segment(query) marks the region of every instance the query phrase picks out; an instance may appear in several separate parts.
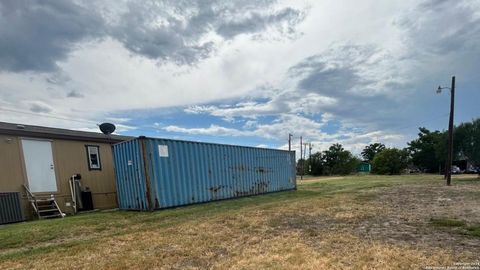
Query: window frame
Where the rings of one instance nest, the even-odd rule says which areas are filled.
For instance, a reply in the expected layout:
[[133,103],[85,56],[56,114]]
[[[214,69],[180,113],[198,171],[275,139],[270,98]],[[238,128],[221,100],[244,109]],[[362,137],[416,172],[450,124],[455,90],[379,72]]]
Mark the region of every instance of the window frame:
[[[96,171],[94,170],[101,171],[102,169],[102,167],[100,153],[100,146],[98,145],[85,145],[87,159],[87,163],[89,171]],[[97,149],[97,153],[98,167],[92,167],[90,153],[90,147],[94,147]]]

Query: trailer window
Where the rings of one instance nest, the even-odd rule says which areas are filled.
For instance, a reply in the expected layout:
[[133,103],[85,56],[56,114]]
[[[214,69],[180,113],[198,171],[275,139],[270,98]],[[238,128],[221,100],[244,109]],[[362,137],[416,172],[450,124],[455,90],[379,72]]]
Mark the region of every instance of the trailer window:
[[99,150],[99,146],[91,145],[86,145],[87,154],[87,158],[88,162],[89,170],[101,170],[101,164]]

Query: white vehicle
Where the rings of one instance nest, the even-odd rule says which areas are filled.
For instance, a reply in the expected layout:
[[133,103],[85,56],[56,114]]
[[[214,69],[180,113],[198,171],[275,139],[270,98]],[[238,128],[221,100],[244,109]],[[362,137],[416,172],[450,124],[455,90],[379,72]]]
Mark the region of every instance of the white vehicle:
[[452,174],[461,174],[462,172],[458,166],[453,165],[452,168]]

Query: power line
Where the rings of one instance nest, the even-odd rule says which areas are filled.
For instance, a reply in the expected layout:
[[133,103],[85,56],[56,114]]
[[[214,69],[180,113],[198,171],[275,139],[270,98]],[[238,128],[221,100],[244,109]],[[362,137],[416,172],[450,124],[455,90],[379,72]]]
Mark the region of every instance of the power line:
[[[17,113],[36,116],[41,117],[50,118],[54,119],[71,121],[75,122],[93,124],[98,125],[98,123],[94,121],[77,119],[67,117],[63,117],[57,116],[41,113],[37,113],[18,110],[2,108],[0,108],[0,111],[3,111]],[[430,122],[439,119],[448,115],[448,112],[447,114],[443,114],[434,118],[432,118],[406,126],[405,126],[398,128],[394,129],[397,130],[402,130],[408,128],[415,127],[413,126],[417,127],[427,122]],[[366,133],[362,135],[366,135],[369,133]]]
[[434,118],[431,118],[427,120],[423,120],[422,123],[416,122],[418,123],[414,124],[394,129],[396,130],[400,130],[413,127],[414,126],[418,127],[419,126],[426,123],[426,122],[430,122],[441,118],[444,117],[448,116],[450,114],[448,113],[441,115]]
[[62,120],[66,120],[71,121],[83,123],[93,124],[97,125],[98,123],[93,121],[76,119],[72,118],[55,116],[51,115],[38,113],[22,111],[18,110],[8,109],[4,108],[0,108],[0,111],[3,111],[17,113],[23,114],[36,116],[50,118]]
[[[408,128],[415,127],[419,127],[423,124],[445,117],[449,115],[449,113],[445,113],[447,114],[444,114],[437,116],[433,118],[427,119],[417,123],[406,126],[400,127],[401,128],[397,128],[393,131],[396,131]],[[368,133],[358,134],[354,135],[357,136],[361,136],[366,135],[372,132],[366,132]],[[300,150],[301,152],[302,150],[302,146]]]

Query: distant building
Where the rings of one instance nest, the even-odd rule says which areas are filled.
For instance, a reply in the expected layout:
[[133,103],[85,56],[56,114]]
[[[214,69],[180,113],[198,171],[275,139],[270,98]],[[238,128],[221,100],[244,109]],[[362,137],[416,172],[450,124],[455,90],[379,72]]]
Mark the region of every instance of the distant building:
[[371,172],[371,164],[368,164],[370,163],[364,161],[359,164],[357,168],[357,172],[364,172],[368,173]]
[[476,173],[478,172],[478,168],[476,168],[474,164],[467,159],[466,157],[462,157],[461,159],[458,159],[452,162],[452,165],[457,166],[461,172],[468,173]]

